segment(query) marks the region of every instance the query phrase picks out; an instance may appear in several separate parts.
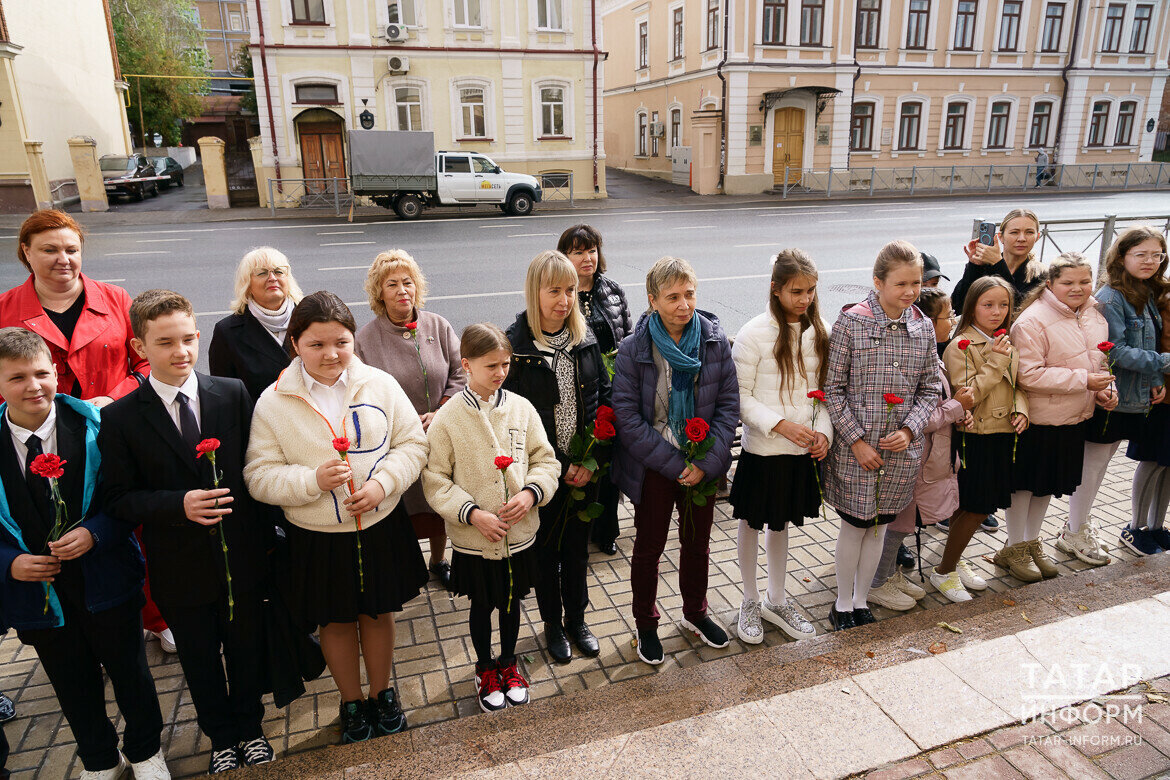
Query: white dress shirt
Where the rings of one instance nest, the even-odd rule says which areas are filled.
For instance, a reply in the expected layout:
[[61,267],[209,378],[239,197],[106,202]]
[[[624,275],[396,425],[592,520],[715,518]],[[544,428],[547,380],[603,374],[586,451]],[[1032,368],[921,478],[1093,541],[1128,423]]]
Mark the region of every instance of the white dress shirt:
[[196,374],[192,372],[182,386],[177,387],[157,380],[153,374],[149,375],[148,380],[162,401],[164,406],[179,432],[182,433],[180,413],[180,404],[177,399],[178,392],[182,392],[189,400],[189,406],[194,414],[196,420],[202,429],[200,406],[198,392],[198,382]]
[[345,415],[346,409],[348,374],[348,370],[343,371],[333,386],[324,385],[313,378],[301,364],[302,378],[312,400],[331,425],[337,428]]
[[56,412],[55,402],[51,404],[49,413],[46,419],[35,432],[21,427],[15,424],[7,413],[6,414],[17,459],[23,472],[28,453],[27,442],[30,436],[34,434],[41,440],[43,452],[47,454],[57,454],[56,426]]

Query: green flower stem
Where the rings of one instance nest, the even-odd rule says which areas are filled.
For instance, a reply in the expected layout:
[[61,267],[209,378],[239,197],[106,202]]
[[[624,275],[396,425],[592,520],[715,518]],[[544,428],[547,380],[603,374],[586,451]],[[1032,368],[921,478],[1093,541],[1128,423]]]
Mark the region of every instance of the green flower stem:
[[[229,622],[234,621],[234,598],[229,560],[224,527],[221,520],[218,534],[225,565],[225,571],[228,593],[229,615]],[[211,450],[206,453],[212,469],[213,487],[218,489],[221,475],[216,468],[215,451]],[[218,508],[218,499],[214,504]]]
[[431,405],[429,393],[429,387],[428,376],[424,361],[421,356],[421,348],[416,329],[410,332],[416,349],[416,353],[422,374],[423,380],[426,403],[428,414],[431,410]]

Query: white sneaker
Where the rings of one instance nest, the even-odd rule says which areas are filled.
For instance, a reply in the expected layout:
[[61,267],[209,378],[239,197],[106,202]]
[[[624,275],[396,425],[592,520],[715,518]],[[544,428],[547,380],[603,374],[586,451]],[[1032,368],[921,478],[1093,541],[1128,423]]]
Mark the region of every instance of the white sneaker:
[[1088,527],[1079,532],[1072,532],[1066,524],[1058,536],[1054,544],[1057,549],[1073,556],[1085,563],[1096,566],[1108,564],[1112,559],[1102,548],[1100,541],[1096,538],[1095,529]]
[[969,591],[982,591],[986,590],[988,586],[986,581],[977,575],[966,561],[960,560],[955,567],[964,588]]
[[918,603],[912,598],[894,585],[891,579],[878,588],[871,588],[867,597],[868,602],[875,603],[892,610],[905,611],[912,609]]
[[780,605],[771,604],[766,594],[762,600],[760,606],[761,616],[778,627],[791,639],[798,640],[812,637],[816,635],[816,629],[806,618],[797,611],[791,599],[785,598]]
[[167,767],[164,755],[161,749],[155,755],[141,762],[130,764],[135,780],[171,780],[171,775]]
[[175,654],[177,651],[172,631],[168,628],[160,632],[152,632],[152,635],[159,640],[162,650],[169,654]]
[[917,584],[906,578],[901,571],[896,570],[887,583],[891,584],[903,593],[916,601],[925,597],[926,591]]
[[741,640],[750,644],[760,644],[763,640],[763,628],[760,616],[760,605],[758,601],[750,600],[745,597],[739,611],[738,628],[738,635]]
[[114,768],[97,771],[88,771],[83,769],[80,774],[81,780],[120,780],[130,767],[125,757],[119,751],[119,764]]
[[957,570],[945,575],[939,573],[933,566],[930,571],[929,578],[933,586],[945,597],[949,600],[956,603],[972,600],[971,596],[964,587]]

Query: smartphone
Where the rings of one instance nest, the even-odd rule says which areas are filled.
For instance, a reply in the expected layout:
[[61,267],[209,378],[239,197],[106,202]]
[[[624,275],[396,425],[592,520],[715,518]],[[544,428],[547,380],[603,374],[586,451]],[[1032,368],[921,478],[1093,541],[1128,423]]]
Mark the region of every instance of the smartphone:
[[995,236],[997,231],[997,227],[994,223],[981,220],[978,225],[978,235],[974,236],[982,244],[989,246],[994,245]]

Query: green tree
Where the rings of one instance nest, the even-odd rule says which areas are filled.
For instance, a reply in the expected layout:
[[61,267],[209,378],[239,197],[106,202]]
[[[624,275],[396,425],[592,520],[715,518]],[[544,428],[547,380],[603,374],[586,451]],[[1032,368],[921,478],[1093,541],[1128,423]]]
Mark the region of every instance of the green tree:
[[[244,76],[250,79],[254,78],[254,68],[249,46],[245,45],[237,52],[235,70]],[[252,81],[250,90],[241,96],[240,106],[243,113],[257,114],[257,99],[254,81]]]
[[[181,120],[198,116],[202,110],[200,95],[206,92],[207,82],[201,78],[207,75],[210,63],[205,49],[197,11],[191,0],[111,0],[110,5],[120,66],[123,74],[148,74],[155,77],[128,77],[132,104],[138,100],[141,86],[141,111],[145,128],[137,127],[139,112],[134,106],[128,111],[136,131],[134,140],[141,143],[143,128],[148,139],[156,132],[162,135],[165,145],[175,145],[180,141]],[[176,76],[196,78],[158,78],[158,76]]]

